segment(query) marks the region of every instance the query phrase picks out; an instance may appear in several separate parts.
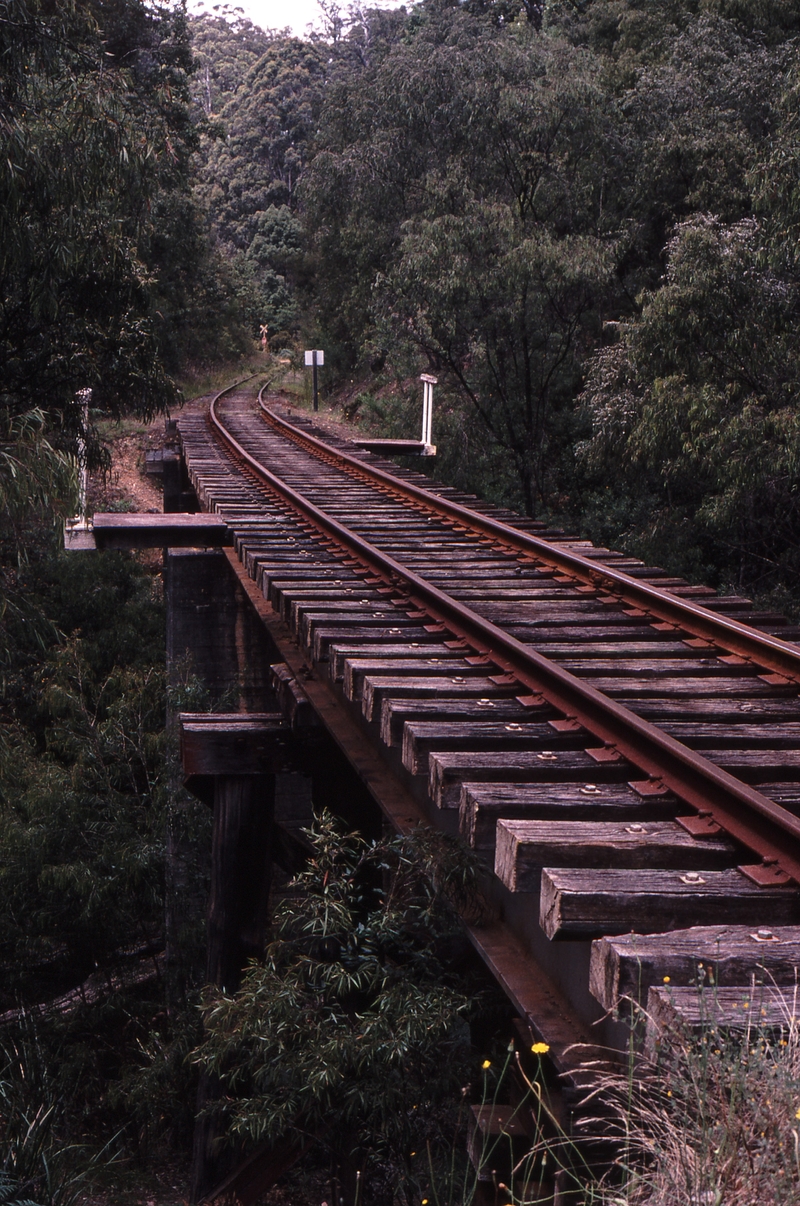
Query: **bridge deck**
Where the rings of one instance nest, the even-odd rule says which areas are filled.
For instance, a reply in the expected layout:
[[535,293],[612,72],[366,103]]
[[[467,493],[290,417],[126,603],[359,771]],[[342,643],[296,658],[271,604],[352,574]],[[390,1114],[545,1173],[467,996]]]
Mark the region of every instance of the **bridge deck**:
[[[622,1040],[607,1012],[618,1003],[610,986],[631,981],[610,969],[620,957],[614,936],[633,930],[646,937],[650,981],[690,985],[697,972],[685,928],[700,925],[697,956],[707,961],[712,930],[720,963],[734,946],[737,984],[764,967],[781,982],[800,956],[797,928],[800,918],[800,723],[798,630],[737,596],[722,598],[619,553],[591,545],[445,487],[351,446],[344,465],[264,420],[253,400],[236,393],[218,404],[220,419],[240,448],[275,477],[265,482],[241,456],[218,442],[204,413],[187,414],[178,421],[184,459],[202,508],[226,521],[234,543],[226,554],[281,651],[293,701],[305,696],[394,824],[401,828],[423,821],[460,835],[484,858],[500,921],[471,931],[474,942],[538,1037],[549,1043],[563,1071],[575,1066],[568,1043]],[[381,481],[359,475],[359,465],[382,469]],[[432,494],[432,511],[418,492]],[[457,513],[464,504],[475,521]]]

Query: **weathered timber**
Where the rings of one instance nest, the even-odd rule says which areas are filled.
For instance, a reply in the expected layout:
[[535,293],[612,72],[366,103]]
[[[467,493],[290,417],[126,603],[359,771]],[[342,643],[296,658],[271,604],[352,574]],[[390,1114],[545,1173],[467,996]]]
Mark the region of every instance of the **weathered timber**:
[[757,790],[777,803],[781,803],[794,813],[800,810],[800,783],[773,782],[759,783]]
[[770,692],[770,697],[757,699],[717,698],[653,698],[628,701],[627,705],[637,716],[654,721],[731,723],[761,722],[768,727],[792,721],[800,723],[800,701],[795,694],[788,693],[782,698],[774,698]]
[[795,983],[800,965],[800,927],[753,927],[722,924],[717,926],[700,926],[658,934],[632,933],[615,937],[607,936],[593,942],[590,969],[590,991],[605,1009],[616,1009],[623,999],[644,1005],[650,987],[668,982],[675,986],[695,986],[699,983],[724,986],[748,984],[752,976],[769,983],[783,985]]
[[173,461],[178,461],[180,458],[178,452],[173,449],[160,448],[145,452],[145,473],[147,476],[162,477],[164,470],[164,463],[166,460]]
[[98,550],[124,550],[154,548],[217,548],[231,545],[232,538],[227,522],[218,515],[191,513],[95,513],[91,527]]
[[395,677],[417,677],[424,674],[440,674],[444,677],[455,675],[466,678],[484,676],[486,667],[478,668],[470,665],[455,651],[444,649],[440,654],[434,656],[422,650],[418,656],[401,657],[391,660],[387,658],[372,658],[356,656],[351,653],[344,658],[342,681],[345,697],[353,701],[361,699],[364,678],[388,673]]
[[292,732],[297,733],[320,727],[320,723],[311,705],[307,695],[287,664],[281,662],[270,665],[270,681],[281,711]]
[[[247,961],[262,957],[268,921],[273,849],[275,775],[218,775],[213,778],[214,792],[210,891],[208,905],[206,981],[233,993],[238,986]],[[198,1202],[229,1168],[234,1151],[220,1152],[218,1119],[205,1111],[223,1092],[216,1076],[204,1071],[198,1083],[192,1166],[192,1202]]]
[[271,592],[270,601],[281,616],[292,623],[295,617],[312,607],[317,611],[331,610],[336,611],[343,611],[343,605],[349,604],[358,609],[386,605],[386,600],[377,591],[365,589],[361,586],[350,588],[332,586],[325,589],[298,591]]
[[275,711],[276,701],[269,684],[269,667],[275,656],[267,633],[254,615],[236,578],[232,573],[225,552],[220,550],[199,551],[178,549],[170,550],[166,562],[167,640],[167,662],[170,686],[179,689],[189,681],[198,681],[208,693],[213,707],[222,705],[247,713]]
[[781,987],[761,984],[751,986],[707,988],[662,986],[650,988],[647,1000],[647,1044],[651,1049],[674,1033],[679,1040],[688,1031],[720,1039],[720,1031],[731,1033],[751,1032],[753,1042],[757,1033],[768,1033],[773,1040],[777,1033],[795,1031],[800,1014],[800,985]]
[[208,917],[207,980],[230,991],[235,991],[247,960],[261,957],[268,919],[268,907],[271,873],[271,839],[274,805],[274,775],[218,775],[215,785],[211,878]]
[[435,643],[441,640],[441,636],[429,633],[422,626],[404,616],[399,618],[388,627],[385,621],[353,625],[319,625],[314,630],[311,650],[315,663],[327,660],[329,648],[335,643],[341,650],[347,647],[357,650],[365,646],[394,645],[400,640],[422,644],[427,643]]
[[623,758],[598,762],[586,751],[569,749],[571,734],[560,735],[553,733],[549,749],[536,752],[465,752],[441,753],[434,751],[429,752],[429,795],[439,809],[459,808],[462,782],[566,782],[581,778],[599,783],[629,781],[640,777],[635,768]]
[[555,736],[552,727],[542,723],[474,721],[470,723],[425,721],[410,721],[405,724],[402,743],[402,759],[406,769],[415,774],[427,774],[429,753],[433,750],[440,752],[471,751],[477,753],[483,751],[533,751],[546,749],[583,748],[587,739],[587,734],[571,733]]
[[438,676],[430,675],[404,678],[393,675],[366,676],[362,685],[362,712],[367,721],[378,720],[383,699],[457,698],[514,698],[519,692],[519,684],[499,686],[486,676],[446,675]]
[[380,720],[382,741],[388,746],[402,745],[406,723],[411,722],[441,721],[445,724],[472,722],[484,722],[503,725],[526,725],[536,718],[546,719],[556,714],[546,702],[535,708],[525,708],[514,699],[493,698],[437,699],[389,699],[383,701]]
[[[313,644],[314,629],[319,625],[329,627],[339,622],[344,624],[355,623],[361,626],[373,624],[380,627],[393,626],[403,622],[403,613],[398,614],[396,610],[384,604],[371,611],[365,604],[342,601],[337,605],[331,604],[329,609],[322,609],[316,606],[314,610],[308,610],[300,604],[289,618],[302,646],[310,650]],[[420,616],[404,616],[411,623],[419,623]]]
[[179,717],[181,762],[185,776],[264,774],[287,770],[293,763],[292,738],[280,713],[180,713]]
[[612,866],[617,868],[718,869],[732,866],[742,855],[742,850],[722,836],[696,839],[675,822],[628,822],[592,821],[498,820],[494,874],[513,892],[537,891],[542,867],[596,868]]
[[379,439],[359,438],[350,441],[355,447],[371,452],[382,453],[389,456],[396,455],[405,455],[427,457],[432,457],[436,455],[436,446],[412,439]]
[[800,722],[789,722],[778,725],[747,723],[732,724],[720,723],[665,722],[660,726],[668,733],[691,748],[704,750],[724,747],[727,752],[734,749],[752,751],[768,751],[764,765],[769,766],[769,750],[781,750],[794,753],[795,757],[800,749]]
[[642,699],[652,696],[671,696],[678,698],[685,696],[690,699],[729,697],[739,699],[746,698],[757,699],[778,694],[784,694],[791,698],[796,697],[797,690],[796,685],[787,682],[783,684],[766,682],[754,675],[728,678],[723,676],[692,677],[666,676],[639,679],[633,668],[628,676],[621,675],[593,678],[592,686],[617,699]]
[[459,826],[462,837],[477,851],[490,853],[495,850],[497,824],[500,818],[562,821],[623,821],[627,823],[646,823],[673,818],[679,806],[674,796],[667,794],[643,798],[625,784],[590,782],[559,784],[463,783],[459,801]]
[[425,642],[414,641],[402,644],[398,643],[373,645],[368,641],[362,641],[356,648],[351,644],[330,643],[328,651],[329,673],[332,681],[345,681],[345,693],[349,696],[354,687],[350,684],[357,671],[348,669],[348,662],[367,660],[380,664],[385,661],[388,672],[394,672],[396,662],[415,660],[423,671],[430,660],[435,664],[464,658],[464,651],[450,648],[440,640]]
[[[274,656],[269,638],[253,614],[229,566],[225,551],[215,550],[170,549],[166,559],[165,589],[167,606],[167,669],[169,686],[178,692],[191,682],[203,687],[213,706],[255,713],[275,712],[277,703],[268,686],[268,667]],[[204,976],[204,967],[195,965],[194,945],[185,943],[184,935],[192,933],[199,919],[206,915],[207,896],[190,869],[199,857],[192,831],[182,814],[181,796],[170,816],[167,835],[167,888],[166,933],[169,989],[181,993],[188,981]],[[203,775],[194,781],[206,803],[213,808],[214,779]],[[170,716],[170,726],[177,726],[177,716]],[[211,850],[199,853],[210,860]]]
[[[614,657],[553,658],[564,668],[584,677],[632,674],[643,679],[673,677],[696,677],[720,679],[738,679],[745,676],[744,667],[728,665],[717,657],[697,658],[687,656],[680,660],[649,656],[632,658],[618,655]],[[623,645],[620,652],[628,653]]]
[[713,762],[746,783],[756,783],[766,778],[774,781],[785,780],[789,782],[800,780],[800,750],[762,747],[758,749],[720,749],[712,748],[703,750],[704,757]]
[[57,997],[44,1002],[8,1010],[0,1014],[0,1026],[18,1024],[26,1019],[56,1015],[67,1016],[82,1007],[94,1004],[117,994],[139,988],[161,978],[165,969],[165,956],[163,951],[154,951],[148,956],[129,961],[125,964],[94,972],[85,979],[80,985]]
[[800,922],[800,900],[794,885],[787,887],[759,887],[736,870],[694,872],[688,871],[545,868],[542,873],[540,904],[540,923],[548,938],[598,937],[634,931],[649,933],[684,928],[693,923],[704,925],[725,923],[758,926],[792,925]]

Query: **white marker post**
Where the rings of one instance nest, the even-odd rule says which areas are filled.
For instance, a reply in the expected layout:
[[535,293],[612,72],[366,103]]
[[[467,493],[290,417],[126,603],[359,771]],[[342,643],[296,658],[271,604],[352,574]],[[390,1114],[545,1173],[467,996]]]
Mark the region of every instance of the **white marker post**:
[[320,350],[306,350],[304,354],[304,362],[306,366],[312,367],[313,410],[318,412],[318,366],[324,366],[324,351]]
[[65,547],[78,549],[95,547],[91,531],[92,526],[87,513],[88,466],[87,443],[89,420],[89,407],[92,395],[92,388],[85,388],[77,392],[76,397],[81,406],[81,430],[76,442],[76,449],[79,471],[79,484],[78,515],[65,520]]
[[423,404],[421,441],[425,448],[425,455],[436,455],[432,443],[433,388],[438,382],[437,378],[424,373],[420,378],[423,383]]

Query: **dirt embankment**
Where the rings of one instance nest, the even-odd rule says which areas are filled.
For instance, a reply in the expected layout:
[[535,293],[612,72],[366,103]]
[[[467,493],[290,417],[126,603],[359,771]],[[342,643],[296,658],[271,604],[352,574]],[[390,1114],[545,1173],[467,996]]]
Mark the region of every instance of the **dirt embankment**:
[[105,472],[97,470],[91,474],[87,492],[88,511],[117,511],[160,512],[162,508],[162,496],[159,479],[145,476],[145,453],[163,446],[164,420],[160,417],[148,425],[135,423],[127,420],[117,424],[107,424],[102,431],[103,438],[111,457],[111,469]]

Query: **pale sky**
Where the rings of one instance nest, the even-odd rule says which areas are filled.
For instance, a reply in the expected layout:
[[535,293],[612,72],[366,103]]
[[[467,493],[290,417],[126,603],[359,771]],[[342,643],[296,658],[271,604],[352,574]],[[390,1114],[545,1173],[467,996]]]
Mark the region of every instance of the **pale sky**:
[[[320,22],[321,12],[316,0],[230,0],[229,5],[222,0],[190,0],[189,10],[193,12],[207,11],[212,12],[219,2],[218,12],[222,13],[224,7],[229,7],[235,10],[241,8],[245,17],[249,18],[254,24],[266,29],[282,29],[288,25],[296,35],[305,35],[309,23],[317,26]],[[403,0],[369,0],[368,7],[394,8],[400,6]],[[340,3],[340,8],[345,12],[349,4]]]

